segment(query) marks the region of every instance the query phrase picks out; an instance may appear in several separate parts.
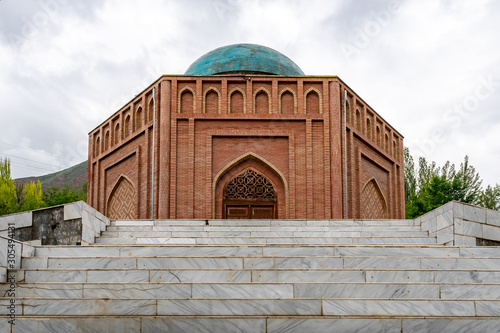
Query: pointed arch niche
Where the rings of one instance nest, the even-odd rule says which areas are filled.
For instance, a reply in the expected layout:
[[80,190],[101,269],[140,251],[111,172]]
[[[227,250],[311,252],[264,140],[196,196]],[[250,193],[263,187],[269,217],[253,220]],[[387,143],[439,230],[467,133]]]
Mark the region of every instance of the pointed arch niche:
[[387,202],[384,196],[378,183],[375,179],[376,178],[372,178],[366,182],[361,193],[361,219],[388,219],[388,213]]
[[107,202],[107,216],[111,219],[132,219],[136,218],[135,192],[135,188],[133,184],[129,178],[123,175],[120,175],[111,192]]
[[[287,181],[281,171],[268,161],[253,152],[249,152],[233,160],[220,170],[214,178],[212,186],[212,218],[220,219],[226,217],[225,199],[232,199],[226,195],[228,190],[228,186],[239,185],[232,183],[241,181],[250,174],[254,178],[259,178],[261,182],[267,182],[265,186],[271,187],[275,192],[276,213],[274,217],[280,219],[284,219],[289,218],[289,194]],[[271,197],[267,198],[254,198],[257,202],[274,201]]]

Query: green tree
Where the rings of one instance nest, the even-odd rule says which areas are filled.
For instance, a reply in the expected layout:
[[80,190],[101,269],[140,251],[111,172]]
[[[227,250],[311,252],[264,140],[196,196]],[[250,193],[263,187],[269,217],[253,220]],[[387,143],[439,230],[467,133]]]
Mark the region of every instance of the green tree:
[[448,160],[442,167],[438,167],[435,162],[429,162],[424,158],[420,156],[417,168],[412,157],[407,147],[405,149],[405,179],[405,196],[406,218],[414,218],[420,216],[452,200],[474,204],[479,204],[482,192],[481,187],[482,181],[479,176],[474,167],[470,165],[468,156],[465,156],[464,160],[457,172],[454,164],[451,164]]
[[500,185],[496,184],[495,188],[490,185],[488,185],[486,189],[479,194],[479,205],[486,208],[496,210],[500,210]]
[[24,201],[23,199],[20,207],[21,211],[32,210],[42,208],[46,206],[42,198],[42,188],[39,179],[36,183],[32,182],[25,184],[23,189]]
[[81,187],[66,186],[62,188],[56,186],[43,190],[43,200],[48,206],[52,206],[64,204],[82,200],[82,201],[86,201],[87,197],[87,182],[84,182]]
[[8,158],[2,159],[0,157],[0,215],[3,215],[13,213],[17,211],[16,198],[16,188],[14,184],[14,181],[11,177],[10,161]]

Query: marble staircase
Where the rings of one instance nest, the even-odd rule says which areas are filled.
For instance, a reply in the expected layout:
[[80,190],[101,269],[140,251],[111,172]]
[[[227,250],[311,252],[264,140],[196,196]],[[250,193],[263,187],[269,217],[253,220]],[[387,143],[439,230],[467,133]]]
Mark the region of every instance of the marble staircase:
[[[0,313],[0,332],[306,332],[500,332],[500,247],[446,246],[417,220],[388,220],[372,221],[350,220],[153,220],[138,221],[112,221],[92,245],[86,246],[36,246],[33,256],[23,256],[20,269],[9,271],[16,278],[16,325],[8,325],[5,311]],[[8,284],[0,284],[0,308],[5,309],[8,304]]]

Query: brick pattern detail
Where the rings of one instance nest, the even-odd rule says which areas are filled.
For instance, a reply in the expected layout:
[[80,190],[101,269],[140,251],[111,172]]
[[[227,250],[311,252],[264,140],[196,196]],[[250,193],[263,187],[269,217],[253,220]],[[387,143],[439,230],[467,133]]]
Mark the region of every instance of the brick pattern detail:
[[108,205],[108,214],[107,214],[110,219],[132,219],[136,217],[135,202],[135,190],[133,184],[124,177],[121,177],[114,189],[110,197]]
[[362,207],[361,219],[385,219],[388,217],[387,210],[387,204],[377,183],[373,178],[365,186],[362,193],[361,203]]

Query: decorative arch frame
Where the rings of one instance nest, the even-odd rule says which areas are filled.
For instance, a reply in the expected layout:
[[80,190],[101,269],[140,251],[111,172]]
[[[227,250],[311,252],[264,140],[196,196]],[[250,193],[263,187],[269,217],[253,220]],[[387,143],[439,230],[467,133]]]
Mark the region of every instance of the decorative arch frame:
[[[307,97],[310,93],[314,93],[318,96],[319,104],[319,114],[323,114],[323,101],[322,94],[319,89],[312,87],[311,87],[305,91],[304,94],[304,109],[303,111],[305,115],[307,112]],[[348,102],[347,100],[347,104],[348,106]]]
[[177,113],[181,113],[181,101],[183,93],[187,92],[185,91],[189,91],[192,93],[193,97],[193,113],[197,112],[196,111],[196,93],[194,89],[192,87],[188,86],[184,86],[183,88],[179,90],[177,100]]
[[154,107],[153,98],[152,96],[149,100],[147,110],[147,116],[146,123],[148,123],[152,121],[154,116],[155,110],[153,109]]
[[238,87],[235,87],[229,91],[228,95],[227,106],[227,111],[229,115],[231,112],[231,96],[237,91],[241,93],[243,97],[243,114],[246,114],[247,103],[246,102],[246,93],[242,88]]
[[270,91],[266,88],[265,87],[261,87],[257,89],[256,89],[253,94],[253,113],[256,114],[256,98],[258,94],[262,92],[266,94],[267,94],[268,100],[268,113],[271,114],[272,112],[272,102],[271,95]]
[[291,88],[287,87],[284,87],[280,92],[278,96],[279,109],[279,113],[282,114],[283,114],[282,110],[281,99],[283,94],[287,92],[289,92],[292,94],[294,101],[294,114],[296,114],[298,113],[297,108],[297,103],[298,105],[297,99],[297,95]]
[[142,124],[141,120],[142,116],[142,107],[140,106],[136,108],[134,119],[134,131],[139,130],[137,129],[141,128]]
[[103,144],[103,151],[107,151],[109,147],[110,142],[110,131],[108,128],[105,132]]
[[130,125],[131,121],[131,117],[130,114],[127,114],[125,117],[124,121],[123,132],[123,138],[127,138],[130,134],[130,129],[131,129]]
[[[361,192],[361,197],[363,194],[365,189],[368,184],[372,182],[375,184],[376,188],[381,196],[382,200],[383,200],[383,204],[385,207],[386,218],[388,217],[389,211],[386,197],[381,189],[380,185],[376,179],[375,177],[372,177],[368,179],[363,186]],[[362,197],[359,199],[361,199],[360,202],[362,202]],[[363,218],[362,215],[361,218]],[[361,209],[361,211],[360,214],[362,211]]]
[[100,155],[101,147],[100,148],[101,144],[100,136],[97,136],[94,143],[94,157],[96,157]]
[[221,103],[222,105],[221,97],[221,93],[219,89],[213,86],[209,86],[203,93],[202,109],[202,113],[206,114],[206,96],[212,91],[214,91],[218,96],[218,111],[217,113],[221,114]]
[[113,144],[113,146],[118,145],[120,141],[120,124],[121,123],[117,122],[114,127]]
[[347,123],[354,124],[354,119],[352,119],[353,117],[351,108],[349,100],[349,97],[346,101],[346,119]]
[[[216,213],[216,188],[218,183],[222,176],[232,169],[234,167],[248,159],[252,158],[256,160],[264,165],[274,172],[280,179],[283,183],[285,198],[285,219],[289,219],[289,187],[286,178],[282,172],[275,166],[270,162],[261,156],[253,152],[248,152],[233,160],[224,166],[216,175],[213,180],[212,185],[212,198],[211,202],[212,210],[212,218],[215,219]],[[278,185],[273,183],[273,187],[274,186]]]
[[[134,184],[131,179],[127,176],[123,174],[120,174],[120,175],[113,185],[111,190],[106,201],[105,214],[107,217],[109,214],[109,208],[110,202],[116,190],[118,185],[122,180],[123,179],[127,181],[132,185],[135,194],[136,190],[136,188]],[[136,215],[137,213],[137,207],[135,207],[136,209]]]

